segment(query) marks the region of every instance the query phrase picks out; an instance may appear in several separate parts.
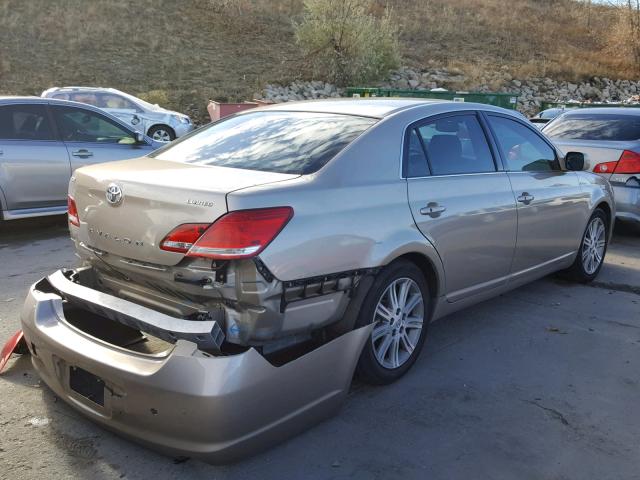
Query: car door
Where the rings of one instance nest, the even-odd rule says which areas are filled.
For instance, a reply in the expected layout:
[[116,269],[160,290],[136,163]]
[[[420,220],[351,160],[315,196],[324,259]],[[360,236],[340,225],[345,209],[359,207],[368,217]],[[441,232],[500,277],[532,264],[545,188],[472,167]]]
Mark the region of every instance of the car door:
[[70,174],[70,161],[64,144],[57,139],[45,103],[39,104],[12,104],[0,106],[0,187],[4,193],[7,210],[31,209],[65,205]]
[[134,132],[103,114],[90,109],[58,105],[51,105],[52,112],[59,130],[70,155],[72,171],[84,165],[140,157],[154,149],[148,143],[136,143]]
[[515,246],[517,222],[515,201],[507,174],[499,169],[489,144],[480,118],[475,111],[429,118],[409,128],[405,142],[404,175],[407,179],[409,203],[417,226],[436,248],[444,264],[447,300],[456,301],[504,285],[509,273]]
[[514,275],[539,275],[540,270],[552,271],[555,264],[563,261],[577,249],[586,223],[587,200],[579,185],[579,178],[576,172],[562,170],[560,160],[554,147],[535,129],[513,118],[491,113],[487,115],[488,122],[492,130],[510,179],[517,202],[518,216],[518,236],[512,271]]
[[144,133],[144,128],[142,124],[142,118],[143,111],[139,107],[129,100],[119,95],[112,93],[101,93],[97,95],[98,107],[101,108],[117,118],[135,130],[140,131]]

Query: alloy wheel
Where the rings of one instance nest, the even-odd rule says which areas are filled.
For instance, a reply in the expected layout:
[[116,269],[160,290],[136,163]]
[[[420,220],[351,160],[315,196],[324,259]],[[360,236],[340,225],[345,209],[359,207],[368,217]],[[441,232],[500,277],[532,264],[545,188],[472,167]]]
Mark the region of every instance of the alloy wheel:
[[169,132],[163,129],[158,129],[154,131],[152,136],[153,140],[160,142],[170,142],[171,140],[171,136]]
[[425,315],[423,295],[418,285],[414,280],[405,277],[394,280],[385,290],[378,301],[374,314],[374,326],[371,337],[372,344],[377,362],[383,367],[389,369],[398,368],[408,361],[417,345],[423,326]]
[[585,271],[589,276],[596,272],[603,260],[606,243],[606,230],[605,225],[602,219],[598,217],[594,217],[588,225],[583,241],[582,250],[582,263]]

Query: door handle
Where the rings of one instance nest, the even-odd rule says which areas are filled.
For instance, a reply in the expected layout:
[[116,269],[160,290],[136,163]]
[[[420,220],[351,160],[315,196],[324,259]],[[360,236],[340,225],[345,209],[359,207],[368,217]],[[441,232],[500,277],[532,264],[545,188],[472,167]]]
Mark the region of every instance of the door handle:
[[535,197],[531,195],[527,192],[523,192],[518,198],[517,196],[517,201],[526,205],[530,204],[534,199]]
[[436,202],[429,202],[426,207],[420,208],[420,214],[429,216],[433,218],[439,217],[446,209],[446,207],[440,205]]
[[84,158],[90,157],[94,155],[93,154],[91,151],[85,149],[82,149],[72,152],[72,155],[77,157]]

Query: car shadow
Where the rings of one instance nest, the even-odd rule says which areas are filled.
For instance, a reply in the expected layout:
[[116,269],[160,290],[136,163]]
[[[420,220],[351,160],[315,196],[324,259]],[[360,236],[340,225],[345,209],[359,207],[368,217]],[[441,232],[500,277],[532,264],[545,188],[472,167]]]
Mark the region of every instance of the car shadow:
[[9,242],[21,242],[27,240],[42,240],[59,236],[68,235],[68,228],[66,215],[58,215],[54,216],[42,217],[5,221],[0,221],[0,248],[5,244]]

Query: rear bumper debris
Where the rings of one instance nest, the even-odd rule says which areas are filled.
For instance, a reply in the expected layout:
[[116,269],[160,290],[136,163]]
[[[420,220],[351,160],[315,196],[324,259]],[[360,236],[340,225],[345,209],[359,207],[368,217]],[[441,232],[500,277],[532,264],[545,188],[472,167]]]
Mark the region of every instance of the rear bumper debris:
[[2,372],[12,354],[15,353],[21,354],[24,353],[28,353],[22,330],[19,330],[6,342],[2,349],[0,353],[0,373]]
[[123,324],[152,334],[166,341],[173,342],[179,339],[183,339],[193,342],[200,348],[219,352],[224,338],[224,334],[218,322],[214,320],[189,320],[173,317],[151,309],[84,286],[71,280],[69,275],[76,275],[78,271],[64,271],[60,270],[41,281],[46,281],[67,300],[95,313]]
[[31,287],[22,312],[22,324],[34,367],[48,386],[75,409],[108,429],[170,455],[196,457],[212,463],[227,463],[269,447],[329,416],[336,411],[347,393],[360,352],[370,333],[370,326],[351,331],[281,366],[274,366],[252,348],[235,355],[213,356],[199,350],[195,343],[181,339],[161,353],[145,354],[111,344],[88,334],[65,320],[62,296],[38,287],[40,282]]

